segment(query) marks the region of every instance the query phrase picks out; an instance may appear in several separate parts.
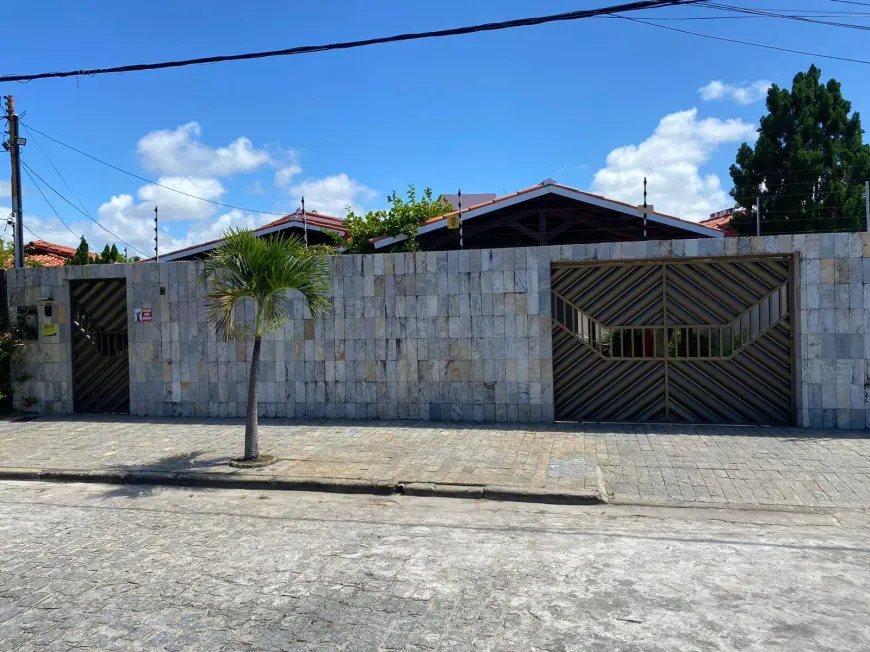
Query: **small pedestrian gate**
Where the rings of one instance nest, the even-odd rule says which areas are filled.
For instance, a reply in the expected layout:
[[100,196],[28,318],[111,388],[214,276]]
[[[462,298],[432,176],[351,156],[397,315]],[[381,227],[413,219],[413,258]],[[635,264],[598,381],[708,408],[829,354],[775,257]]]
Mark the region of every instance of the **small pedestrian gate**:
[[794,301],[794,259],[790,256],[761,256],[733,259],[554,264],[552,275],[553,370],[556,418],[563,420],[768,424],[792,424],[795,416]]
[[74,411],[78,413],[129,413],[129,365],[127,319],[126,285],[123,279],[73,281],[70,286],[72,310],[73,382]]

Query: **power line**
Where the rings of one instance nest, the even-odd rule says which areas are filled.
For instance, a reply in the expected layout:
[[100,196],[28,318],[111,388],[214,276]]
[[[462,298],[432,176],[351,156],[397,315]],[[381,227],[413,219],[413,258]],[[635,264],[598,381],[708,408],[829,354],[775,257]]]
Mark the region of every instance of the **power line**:
[[611,14],[615,12],[625,12],[681,5],[694,4],[702,0],[641,0],[630,3],[569,12],[432,31],[401,34],[383,37],[319,45],[301,46],[277,50],[255,52],[231,55],[222,55],[152,63],[127,65],[103,68],[4,76],[0,77],[0,82],[29,81],[36,79],[59,78],[85,75],[90,76],[112,73],[119,73],[172,68],[203,64],[256,59],[349,49],[388,43],[454,36],[576,20]]
[[39,241],[45,241],[42,237],[37,234],[25,224],[23,224],[24,228],[29,232]]
[[34,127],[30,126],[29,130],[33,131],[43,136],[56,143],[80,154],[94,161],[127,175],[152,185],[198,200],[222,207],[233,209],[264,215],[283,217],[287,214],[257,210],[229,204],[197,196],[160,183],[119,167],[85,152],[73,146],[63,142],[39,130]]
[[126,242],[110,230],[103,225],[89,214],[78,207],[44,180],[40,175],[31,168],[22,160],[21,165],[31,172],[54,193],[73,208],[93,222],[102,229],[108,233],[116,240],[121,243],[142,254],[148,256],[144,252],[133,245]]
[[[870,13],[858,12],[845,13],[847,12],[833,13],[779,15],[771,14],[755,14],[754,11],[751,15],[725,16],[718,15],[712,16],[703,16],[659,17],[644,17],[645,20],[653,22],[688,21],[723,20],[735,20],[772,17],[770,18],[836,18],[844,16],[851,16],[863,18],[870,18]],[[829,23],[822,21],[814,21],[822,24],[839,25],[838,23]],[[864,27],[848,24],[844,24],[841,26],[856,27]]]
[[746,14],[750,16],[774,18],[797,21],[806,23],[854,29],[867,31],[870,30],[870,26],[839,22],[835,22],[819,20],[814,17],[808,17],[797,15],[790,15],[757,9],[739,7],[708,2],[703,2],[702,6],[715,9]]
[[719,36],[701,33],[670,26],[662,25],[631,17],[618,15],[614,15],[614,17],[633,22],[671,31],[725,42],[734,43],[778,51],[827,59],[870,65],[870,61],[847,57],[843,57],[793,49]]
[[870,3],[864,2],[860,2],[852,0],[831,0],[832,2],[836,2],[844,4],[856,5],[861,6],[866,6],[870,7]]
[[65,186],[86,212],[90,215],[86,207],[67,182],[65,178],[39,143],[27,125],[20,123],[27,132],[29,136],[37,146],[37,147],[62,181]]
[[64,226],[69,231],[76,237],[82,237],[81,234],[77,234],[60,216],[58,212],[51,203],[31,173],[30,170],[22,160],[21,163],[24,168],[26,173],[43,198],[49,206],[51,210],[57,218]]

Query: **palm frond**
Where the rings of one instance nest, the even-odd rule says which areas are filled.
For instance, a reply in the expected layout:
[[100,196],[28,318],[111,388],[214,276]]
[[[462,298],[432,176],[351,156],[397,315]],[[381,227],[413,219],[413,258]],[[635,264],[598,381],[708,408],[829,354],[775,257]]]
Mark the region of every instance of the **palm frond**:
[[327,259],[312,254],[296,236],[286,239],[257,237],[251,230],[229,230],[224,237],[224,243],[215,249],[205,261],[201,279],[210,287],[207,296],[209,315],[214,322],[218,333],[229,339],[242,337],[235,322],[235,305],[243,298],[251,298],[257,305],[258,329],[273,331],[287,319],[285,304],[288,291],[297,289],[306,301],[311,314],[316,317],[329,308],[330,303],[328,297],[330,273]]

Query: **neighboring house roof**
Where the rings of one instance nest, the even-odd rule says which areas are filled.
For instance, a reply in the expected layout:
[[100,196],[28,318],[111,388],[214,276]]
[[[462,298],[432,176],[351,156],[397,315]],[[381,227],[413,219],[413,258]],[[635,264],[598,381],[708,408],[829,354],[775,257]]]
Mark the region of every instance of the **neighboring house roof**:
[[[264,235],[285,230],[293,229],[315,231],[332,231],[343,237],[347,236],[347,228],[342,219],[306,210],[304,224],[301,209],[293,213],[254,229],[255,234]],[[223,239],[221,238],[186,247],[166,254],[160,254],[160,260],[167,262],[196,255],[211,250],[223,243]],[[147,261],[155,260],[150,257]]]
[[[46,241],[32,241],[24,246],[24,252],[26,257],[31,260],[38,262],[46,267],[52,267],[63,266],[67,260],[74,256],[77,249],[51,243]],[[90,257],[95,258],[96,254],[90,251]]]
[[701,221],[700,224],[720,231],[727,237],[737,237],[738,231],[731,226],[731,222],[735,214],[742,214],[746,210],[742,208],[730,208],[714,213],[706,220]]
[[[497,197],[462,209],[462,222],[467,221],[496,210],[546,195],[556,195],[634,216],[642,215],[637,206],[610,199],[557,183],[551,179],[547,179],[542,183],[501,197]],[[678,228],[695,233],[701,236],[719,238],[724,236],[721,231],[673,216],[656,212],[647,214],[647,220],[661,224]],[[447,227],[447,218],[452,215],[456,215],[458,211],[431,218],[420,224],[418,235]],[[377,249],[386,247],[406,239],[405,235],[394,236],[384,235],[372,240]]]

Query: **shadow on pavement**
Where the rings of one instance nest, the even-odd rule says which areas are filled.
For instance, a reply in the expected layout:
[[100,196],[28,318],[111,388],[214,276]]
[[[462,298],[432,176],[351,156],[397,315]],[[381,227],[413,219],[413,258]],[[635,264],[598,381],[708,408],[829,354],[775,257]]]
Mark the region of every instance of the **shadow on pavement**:
[[[143,464],[114,466],[109,470],[119,472],[127,472],[135,474],[188,472],[221,471],[228,469],[227,459],[204,458],[208,453],[204,451],[193,451],[188,453],[171,455]],[[108,499],[118,497],[137,498],[150,496],[166,483],[144,481],[144,477],[142,482],[130,482],[118,485],[114,488],[99,495],[99,499]],[[204,487],[196,490],[206,490]]]

